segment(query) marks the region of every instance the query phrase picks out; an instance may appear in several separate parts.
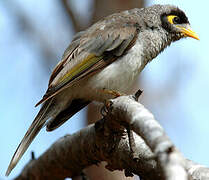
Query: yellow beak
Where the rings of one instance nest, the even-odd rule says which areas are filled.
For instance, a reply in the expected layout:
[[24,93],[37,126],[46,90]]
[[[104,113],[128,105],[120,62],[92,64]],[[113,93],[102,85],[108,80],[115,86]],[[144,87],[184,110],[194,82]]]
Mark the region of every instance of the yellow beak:
[[177,26],[180,30],[180,32],[184,34],[185,37],[190,37],[195,39],[200,40],[198,35],[190,28],[190,26],[185,27],[181,26]]

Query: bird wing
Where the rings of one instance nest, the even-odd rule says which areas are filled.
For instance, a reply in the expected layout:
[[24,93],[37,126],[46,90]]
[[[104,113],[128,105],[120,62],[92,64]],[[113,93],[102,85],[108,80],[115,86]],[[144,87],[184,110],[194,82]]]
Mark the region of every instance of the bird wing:
[[72,42],[69,46],[64,53],[63,58],[53,71],[49,81],[49,85],[47,91],[43,97],[36,105],[36,106],[44,102],[63,90],[69,87],[73,84],[84,78],[92,75],[105,67],[114,61],[119,57],[125,54],[125,52],[133,46],[137,38],[138,32],[138,28],[137,23],[132,21],[128,21],[123,19],[118,21],[116,16],[114,21],[106,22],[106,20],[101,21],[95,24],[91,27],[85,31],[81,32],[77,35],[75,37]]

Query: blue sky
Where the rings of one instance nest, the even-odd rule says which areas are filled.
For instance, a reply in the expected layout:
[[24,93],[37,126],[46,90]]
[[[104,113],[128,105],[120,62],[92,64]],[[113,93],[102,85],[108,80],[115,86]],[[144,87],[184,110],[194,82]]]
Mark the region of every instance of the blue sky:
[[[175,43],[148,65],[142,73],[142,77],[140,88],[144,90],[142,101],[148,109],[152,111],[156,118],[166,130],[169,136],[186,157],[202,164],[209,166],[208,152],[209,144],[207,140],[209,136],[209,81],[208,40],[208,25],[205,13],[209,5],[209,1],[205,1],[201,5],[198,1],[180,0],[165,1],[161,0],[153,0],[146,5],[157,4],[175,4],[185,11],[190,21],[192,28],[200,35],[200,42],[189,38]],[[0,158],[1,162],[0,167],[0,178],[7,179],[4,174],[11,158],[16,148],[39,109],[33,107],[42,96],[46,90],[50,71],[53,67],[49,67],[47,73],[42,69],[40,61],[44,61],[40,54],[37,41],[30,41],[27,34],[23,34],[22,29],[23,27],[19,27],[13,13],[12,9],[8,10],[7,3],[0,1],[0,10],[1,14],[0,25],[2,35],[0,39],[0,62],[2,82],[0,86],[1,101],[0,102],[0,118],[2,123],[0,127],[0,135],[1,149]],[[55,60],[58,61],[71,39],[73,34],[72,28],[61,28],[66,25],[63,19],[63,15],[57,1],[53,1],[47,0],[43,1],[35,0],[28,1],[24,0],[17,1],[29,18],[43,34],[42,35],[53,49],[56,55]],[[17,175],[30,158],[31,151],[35,151],[35,155],[38,156],[42,153],[57,139],[68,133],[73,133],[84,126],[85,110],[77,114],[68,123],[51,133],[47,133],[44,128],[36,138],[12,173],[9,179]],[[75,6],[85,17],[90,16],[88,3],[81,3],[81,0],[77,0]],[[160,92],[157,96],[152,96],[152,91]],[[167,89],[163,91],[167,86],[173,90]],[[57,34],[62,37],[57,39]]]

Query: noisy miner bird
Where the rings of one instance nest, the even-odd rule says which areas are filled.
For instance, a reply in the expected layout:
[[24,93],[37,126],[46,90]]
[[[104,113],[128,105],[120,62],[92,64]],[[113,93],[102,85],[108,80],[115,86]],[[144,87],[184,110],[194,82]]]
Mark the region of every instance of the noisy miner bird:
[[62,59],[53,71],[49,81],[48,89],[42,100],[36,105],[43,104],[38,114],[32,123],[18,147],[9,165],[6,175],[9,175],[12,169],[13,169],[42,127],[46,125],[47,131],[51,131],[57,128],[92,101],[103,102],[106,100],[127,92],[138,75],[148,63],[173,42],[185,37],[190,37],[199,39],[196,33],[191,30],[188,19],[183,11],[176,7],[171,5],[155,5],[145,8],[129,10],[113,14],[101,20],[85,30],[76,34],[73,40],[64,53]]

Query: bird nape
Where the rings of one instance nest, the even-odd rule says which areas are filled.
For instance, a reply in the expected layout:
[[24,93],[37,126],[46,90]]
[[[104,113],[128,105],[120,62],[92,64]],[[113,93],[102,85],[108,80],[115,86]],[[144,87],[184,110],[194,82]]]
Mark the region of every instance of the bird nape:
[[185,37],[191,37],[195,39],[199,39],[196,33],[191,30],[189,22],[184,12],[175,6],[167,5],[156,5],[145,8],[128,10],[108,16],[101,20],[82,32],[77,33],[71,43],[66,50],[61,60],[53,71],[49,81],[48,89],[42,99],[37,105],[43,104],[40,110],[22,140],[14,154],[5,175],[9,175],[42,127],[46,124],[47,131],[54,130],[92,101],[104,102],[106,99],[114,98],[116,94],[126,93],[134,81],[145,66],[149,62],[154,58],[170,44],[175,41]]

